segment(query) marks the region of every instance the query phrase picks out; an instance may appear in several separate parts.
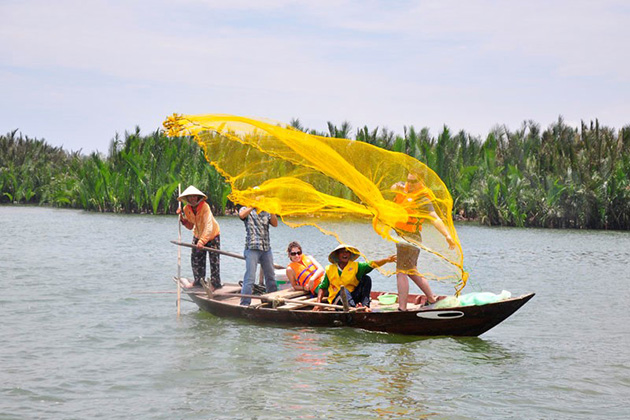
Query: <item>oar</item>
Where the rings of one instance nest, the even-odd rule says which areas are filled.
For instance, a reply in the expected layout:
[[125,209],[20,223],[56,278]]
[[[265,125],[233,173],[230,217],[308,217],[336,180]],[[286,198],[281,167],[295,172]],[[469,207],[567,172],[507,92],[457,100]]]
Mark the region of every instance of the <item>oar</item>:
[[[225,251],[204,246],[204,247],[200,248],[207,251],[212,252],[231,257],[243,260],[246,259],[241,255]],[[196,245],[181,242],[181,241],[171,241],[170,242],[177,245],[184,246],[190,248],[197,248]],[[274,264],[274,268],[279,269],[285,269],[286,267],[280,265]]]
[[[240,294],[230,293],[216,293],[212,293],[211,299],[217,296],[242,297],[263,300],[271,302],[304,304],[303,305],[324,307],[347,311],[343,306],[331,304],[286,298],[278,297],[272,297],[261,295]],[[366,309],[364,306],[359,308],[353,308],[349,311],[362,311]]]
[[[179,317],[181,306],[181,285],[179,281],[177,283],[177,314]],[[178,208],[180,211],[178,215],[178,241],[182,242],[181,241],[182,236],[181,227],[181,201],[178,200]],[[182,248],[178,247],[178,268],[177,275],[178,279],[181,278],[181,249]],[[178,184],[178,198],[181,194],[181,184]]]
[[344,286],[343,285],[340,287],[340,291],[339,293],[341,297],[344,312],[348,312],[350,307],[349,306],[348,299],[346,294],[346,290]]

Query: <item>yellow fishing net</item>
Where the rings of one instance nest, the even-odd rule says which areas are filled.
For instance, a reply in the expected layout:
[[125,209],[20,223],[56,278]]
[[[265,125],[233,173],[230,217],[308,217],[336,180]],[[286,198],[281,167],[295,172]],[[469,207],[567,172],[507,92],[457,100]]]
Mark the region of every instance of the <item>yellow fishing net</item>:
[[[206,158],[226,179],[232,190],[229,197],[232,202],[277,214],[290,227],[313,225],[325,234],[334,235],[340,243],[349,243],[359,248],[367,260],[376,260],[395,252],[394,242],[421,250],[417,273],[414,266],[404,266],[399,252],[399,270],[411,274],[419,273],[430,279],[457,281],[457,293],[465,284],[468,275],[463,269],[463,254],[452,219],[452,198],[440,178],[424,164],[405,154],[388,151],[359,141],[310,135],[278,122],[264,121],[229,115],[174,115],[163,122],[169,136],[192,136],[204,151]],[[371,235],[357,237],[355,222],[372,223]],[[390,264],[378,269],[386,276],[396,272]],[[368,241],[372,244],[382,242],[381,246],[361,247]],[[366,249],[379,249],[378,253]]]

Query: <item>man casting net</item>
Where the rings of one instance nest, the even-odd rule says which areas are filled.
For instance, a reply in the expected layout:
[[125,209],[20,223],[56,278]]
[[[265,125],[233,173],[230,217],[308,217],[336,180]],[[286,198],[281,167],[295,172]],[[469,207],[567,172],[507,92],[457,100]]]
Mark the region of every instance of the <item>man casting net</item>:
[[[409,248],[405,258],[415,258],[419,249],[418,272],[401,262],[398,269],[408,270],[410,274],[420,274],[429,279],[456,282],[458,292],[465,285],[467,274],[463,269],[462,249],[452,219],[452,199],[445,185],[433,171],[421,162],[405,154],[385,150],[363,142],[340,138],[323,137],[304,133],[284,124],[228,115],[174,115],[163,122],[169,136],[191,136],[202,148],[209,163],[215,167],[231,186],[230,200],[244,206],[253,206],[280,216],[284,223],[292,227],[311,225],[326,234],[335,236],[339,243],[354,243],[362,250],[352,226],[353,222],[370,223],[373,228],[369,236],[360,240],[381,244],[369,249],[382,249],[382,255],[362,255],[369,260],[376,260],[391,253],[394,242]],[[386,276],[394,273],[384,268],[379,268]]]

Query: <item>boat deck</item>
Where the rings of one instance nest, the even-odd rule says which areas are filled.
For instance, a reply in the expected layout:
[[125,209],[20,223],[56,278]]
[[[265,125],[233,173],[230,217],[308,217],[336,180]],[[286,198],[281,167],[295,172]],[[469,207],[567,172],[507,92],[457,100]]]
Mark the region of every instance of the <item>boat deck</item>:
[[[477,336],[496,326],[512,314],[535,295],[532,293],[487,304],[460,306],[453,308],[436,308],[432,305],[420,307],[426,300],[425,295],[410,295],[410,301],[406,311],[397,311],[398,303],[383,304],[378,298],[384,292],[372,292],[371,310],[367,311],[363,308],[348,308],[344,311],[342,306],[325,303],[318,303],[305,292],[286,289],[262,295],[246,295],[252,297],[252,305],[241,306],[241,286],[228,283],[214,293],[200,288],[183,290],[200,309],[220,317],[244,319],[255,322],[284,325],[319,327],[340,327],[344,326],[373,331],[411,335],[434,336],[441,335],[464,336]],[[313,310],[315,305],[322,309],[317,311]]]
[[[254,298],[250,307],[258,308],[273,307],[278,310],[284,311],[293,310],[312,310],[315,306],[308,303],[316,302],[317,299],[306,292],[288,288],[279,290],[275,292],[263,294],[266,299],[256,302],[256,298]],[[240,305],[241,295],[240,297],[241,286],[237,284],[225,283],[223,287],[217,290],[213,293],[212,298],[227,304]],[[377,298],[384,294],[393,294],[386,292],[371,292],[371,311],[384,311],[395,310],[399,307],[397,302],[390,304],[382,304]],[[410,294],[407,307],[408,310],[418,310],[426,301],[426,296],[422,295]],[[207,296],[206,291],[201,287],[193,287],[195,288],[182,289],[183,293]],[[293,302],[282,302],[283,299],[291,299]],[[323,307],[322,310],[335,310],[332,308],[327,308]],[[274,298],[280,298],[275,301]]]

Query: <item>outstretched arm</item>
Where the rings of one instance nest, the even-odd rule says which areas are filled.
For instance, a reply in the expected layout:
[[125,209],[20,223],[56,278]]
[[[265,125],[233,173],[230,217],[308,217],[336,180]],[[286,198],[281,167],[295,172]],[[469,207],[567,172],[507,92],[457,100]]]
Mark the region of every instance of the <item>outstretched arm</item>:
[[449,232],[448,229],[442,220],[435,211],[429,213],[431,222],[441,234],[445,237],[450,249],[454,249],[456,244]]
[[381,260],[371,261],[370,262],[370,266],[374,268],[376,268],[380,267],[385,264],[390,262],[394,262],[397,260],[397,256],[395,254]]

